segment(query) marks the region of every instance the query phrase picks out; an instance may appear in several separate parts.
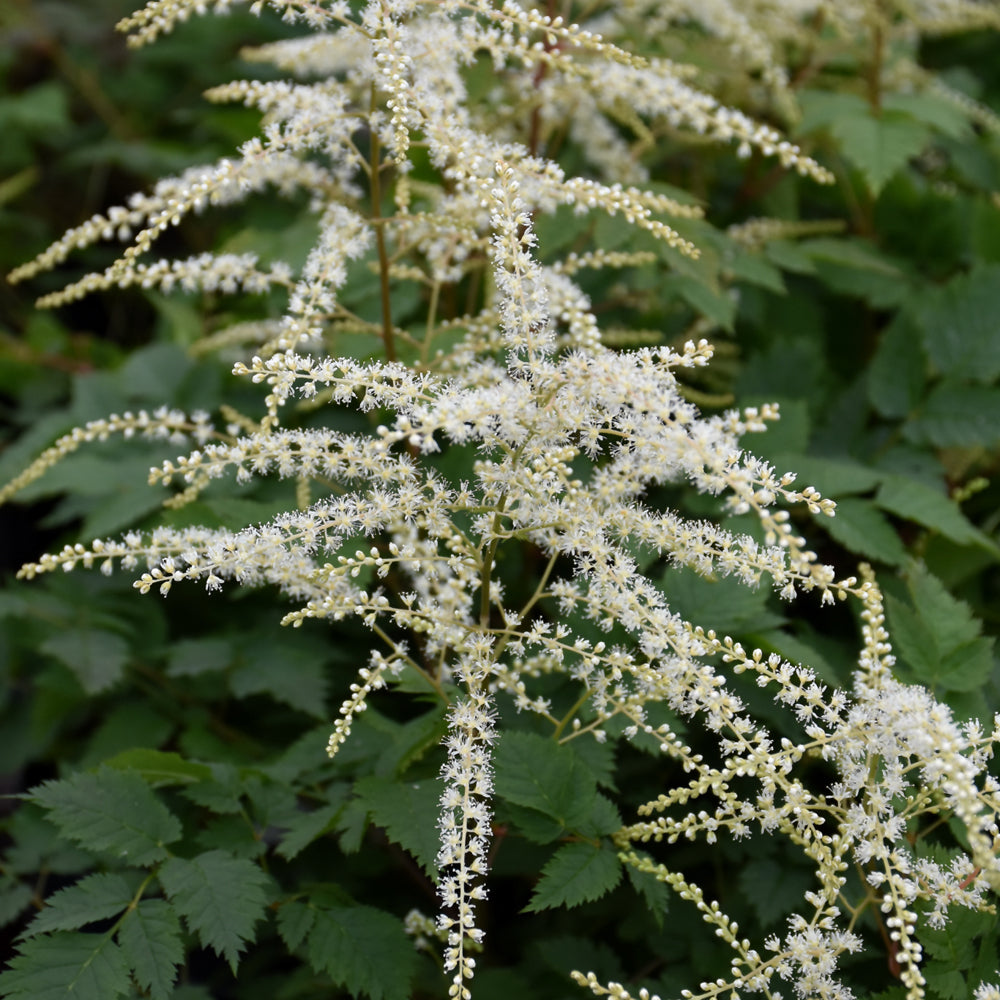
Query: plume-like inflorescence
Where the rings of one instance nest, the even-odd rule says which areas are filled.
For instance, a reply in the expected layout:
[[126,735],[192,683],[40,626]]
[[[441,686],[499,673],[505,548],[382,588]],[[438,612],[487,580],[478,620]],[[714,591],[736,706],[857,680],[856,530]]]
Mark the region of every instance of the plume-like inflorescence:
[[[781,52],[805,41],[816,17],[849,36],[876,7],[892,25],[891,3],[615,3],[580,25],[514,2],[269,0],[252,4],[310,32],[247,53],[292,75],[287,81],[239,81],[211,90],[212,101],[238,101],[262,112],[263,131],[230,158],[186,172],[81,225],[12,276],[24,280],[98,239],[128,244],[117,261],[45,298],[50,306],[111,286],[288,295],[284,316],[232,331],[257,345],[234,372],[262,388],[264,414],[216,428],[205,415],[127,413],[63,437],[0,496],[3,501],[79,444],[117,432],[183,438],[193,450],[151,471],[152,481],[178,487],[178,506],[217,480],[277,476],[298,483],[297,503],[265,524],[167,529],[67,547],[23,568],[22,575],[121,563],[142,593],[187,582],[277,587],[293,606],[284,622],[363,620],[382,644],[352,686],[330,740],[331,756],[343,745],[369,694],[413,668],[450,702],[440,819],[440,933],[453,996],[468,997],[482,932],[475,916],[486,895],[498,702],[506,698],[566,740],[649,737],[690,776],[648,803],[613,838],[623,860],[667,883],[734,951],[728,973],[683,993],[690,999],[775,991],[786,980],[801,998],[849,997],[836,961],[864,944],[842,895],[848,865],[857,865],[878,898],[910,998],[922,996],[916,904],[935,925],[955,906],[983,908],[1000,881],[996,849],[1000,794],[985,765],[998,735],[958,721],[925,690],[895,681],[879,590],[871,575],[838,580],[801,538],[788,507],[833,517],[834,504],[747,451],[741,440],[779,417],[775,406],[703,416],[682,382],[713,357],[704,338],[620,351],[609,345],[579,274],[588,269],[673,264],[699,254],[682,225],[702,214],[694,200],[650,185],[639,152],[665,135],[726,144],[823,183],[829,171],[771,126],[718,100],[650,34],[646,52],[629,47],[635,25],[696,24],[723,41],[790,119],[797,113]],[[811,669],[739,644],[678,615],[645,567],[668,564],[778,593],[860,602],[865,629],[852,691],[826,687]],[[638,845],[781,835],[812,861],[817,879],[784,933],[755,944],[692,880]],[[246,252],[147,261],[158,237],[193,212],[235,204],[267,188],[305,195],[318,235],[299,269]],[[626,220],[639,236],[638,250],[574,246],[549,253],[538,234],[540,218],[571,214]],[[950,866],[915,856],[905,834],[922,816],[955,817],[970,849]],[[196,0],[155,0],[122,23],[136,45],[151,41],[212,5]],[[681,485],[718,500],[718,513],[752,518],[752,532],[674,510],[656,498]],[[530,597],[509,600],[498,565],[509,548],[537,553]],[[733,684],[744,673],[770,693],[798,740],[753,715]],[[987,5],[917,3],[920,25],[946,31],[952,19],[991,20]],[[344,299],[352,274],[375,272],[380,292],[380,318],[362,319]],[[573,680],[581,692],[573,718],[559,719],[538,681],[557,672]],[[710,734],[713,758],[695,752],[651,710],[662,705]],[[361,432],[299,421],[321,407],[356,410],[369,421]],[[393,312],[397,285],[417,287],[420,321]],[[629,996],[626,988],[581,971],[576,978],[598,995]],[[627,637],[610,645],[573,630],[579,618]],[[370,352],[337,352],[344,331],[366,335]],[[553,153],[564,139],[581,153],[575,175]],[[764,219],[732,233],[735,240],[768,240]],[[464,479],[447,476],[440,458],[466,454]],[[470,308],[444,311],[447,288],[461,291]],[[471,67],[492,69],[490,88],[469,85]],[[821,760],[833,783],[802,775]]]

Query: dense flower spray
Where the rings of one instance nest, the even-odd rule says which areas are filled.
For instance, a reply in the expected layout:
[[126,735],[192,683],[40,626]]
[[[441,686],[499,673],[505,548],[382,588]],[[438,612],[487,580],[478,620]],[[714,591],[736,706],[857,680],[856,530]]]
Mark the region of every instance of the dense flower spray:
[[[682,380],[708,364],[714,349],[700,337],[652,346],[610,347],[579,275],[586,270],[677,265],[700,251],[680,230],[702,213],[692,200],[650,185],[637,151],[660,135],[687,134],[759,155],[823,184],[830,173],[777,131],[695,87],[692,68],[627,46],[634,23],[689,19],[726,40],[791,118],[795,103],[777,53],[819,16],[847,35],[867,18],[871,4],[622,3],[584,26],[513,2],[270,0],[256,3],[311,31],[247,54],[291,74],[287,81],[236,81],[207,95],[260,109],[264,130],[234,157],[186,172],[75,228],[13,277],[24,280],[99,238],[128,242],[120,259],[43,300],[53,306],[110,286],[288,295],[285,314],[237,328],[250,349],[233,371],[264,389],[264,414],[215,426],[206,414],[125,412],[66,435],[0,495],[5,500],[78,445],[117,432],[187,440],[192,450],[152,471],[152,481],[179,486],[172,505],[190,502],[215,479],[276,475],[296,482],[296,504],[267,523],[234,528],[168,528],[68,547],[23,568],[22,576],[95,565],[133,570],[142,593],[188,582],[278,587],[291,604],[287,625],[357,616],[382,643],[352,685],[328,744],[331,757],[344,745],[369,693],[414,670],[449,703],[439,824],[441,918],[419,933],[441,937],[451,996],[468,997],[483,936],[475,910],[486,898],[498,702],[507,698],[563,740],[649,737],[691,777],[648,802],[612,836],[622,861],[672,887],[733,950],[730,970],[683,993],[688,999],[776,992],[781,980],[804,998],[849,998],[837,958],[864,945],[843,892],[848,865],[858,865],[883,915],[909,999],[924,995],[916,906],[935,925],[955,906],[983,909],[1000,882],[996,853],[1000,789],[985,767],[999,733],[959,722],[925,690],[895,681],[879,588],[870,572],[838,581],[799,534],[787,507],[833,517],[835,505],[747,451],[741,440],[779,417],[775,406],[702,415]],[[809,669],[685,621],[643,568],[654,561],[781,594],[861,603],[864,638],[851,691],[830,689]],[[784,933],[755,944],[692,880],[639,845],[762,835],[783,836],[813,863],[816,879]],[[147,261],[156,239],[190,213],[236,203],[268,187],[306,195],[318,235],[301,268],[243,253]],[[626,219],[641,237],[640,250],[575,248],[549,254],[537,235],[537,219],[562,212]],[[922,816],[948,813],[960,823],[969,851],[948,865],[914,855],[905,834]],[[193,0],[155,0],[122,23],[136,45],[152,41],[207,5]],[[720,513],[754,518],[752,532],[681,514],[651,497],[677,483],[718,498]],[[363,320],[342,302],[342,289],[359,267],[374,270],[380,285],[380,318]],[[731,682],[745,673],[771,693],[796,740],[753,715]],[[500,562],[513,548],[537,553],[530,597],[508,600]],[[297,411],[322,405],[366,414],[371,430],[355,432],[298,423]],[[669,725],[652,721],[660,705],[711,735],[713,758],[694,752]],[[553,674],[573,679],[580,696],[568,718],[551,705],[543,680]],[[587,167],[571,175],[545,147],[562,128]],[[394,315],[393,288],[415,285],[424,309],[419,323]],[[926,17],[990,17],[985,4],[920,5]],[[474,62],[493,66],[497,92],[473,98],[466,79]],[[595,642],[569,624],[581,620],[626,633],[627,642]],[[581,971],[575,977],[596,994],[628,998],[626,988]],[[801,778],[805,763],[825,761],[833,784]],[[446,475],[440,457],[466,454],[464,479]],[[368,337],[371,351],[337,353],[347,333]],[[446,289],[464,291],[470,309],[443,311]],[[767,240],[764,223],[742,236]]]

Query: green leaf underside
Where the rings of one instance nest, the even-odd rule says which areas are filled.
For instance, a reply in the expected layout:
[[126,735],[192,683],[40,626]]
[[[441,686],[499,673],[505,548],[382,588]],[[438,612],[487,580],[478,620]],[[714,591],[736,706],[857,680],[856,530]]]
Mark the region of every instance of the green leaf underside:
[[47,898],[45,907],[38,914],[24,933],[25,938],[55,930],[77,930],[87,924],[107,919],[120,913],[131,903],[134,893],[126,879],[120,874],[96,873],[84,877],[75,884],[59,890]]
[[129,971],[122,951],[108,934],[94,934],[58,932],[54,934],[31,939],[21,946],[19,953],[0,976],[0,992],[9,1000],[115,1000],[130,990]]
[[148,992],[152,1000],[167,1000],[172,994],[178,966],[184,959],[184,950],[179,919],[173,907],[164,900],[151,899],[140,901],[137,907],[128,913],[120,928],[118,938],[123,954],[140,986]]
[[380,910],[365,906],[323,908],[300,902],[294,902],[281,907],[278,916],[278,930],[290,949],[298,949],[305,943],[309,963],[315,971],[328,974],[334,983],[345,988],[353,997],[362,992],[374,1000],[409,1000],[411,980],[415,971],[415,952],[398,919]]
[[159,871],[159,878],[165,892],[192,932],[196,933],[203,945],[211,948],[226,959],[232,969],[236,968],[240,951],[252,937],[254,925],[264,914],[266,900],[264,889],[267,879],[258,866],[247,859],[237,858],[222,850],[212,850],[189,860],[175,857],[168,860]]
[[585,842],[575,842],[562,845],[544,867],[526,911],[534,912],[559,906],[574,907],[584,902],[596,900],[614,888],[621,879],[622,867],[616,852],[606,847]]
[[65,779],[49,781],[33,790],[29,798],[48,811],[49,817],[65,835],[89,850],[109,852],[128,865],[144,866],[163,859],[167,854],[165,846],[181,837],[181,825],[137,773],[103,767],[95,773],[80,773]]

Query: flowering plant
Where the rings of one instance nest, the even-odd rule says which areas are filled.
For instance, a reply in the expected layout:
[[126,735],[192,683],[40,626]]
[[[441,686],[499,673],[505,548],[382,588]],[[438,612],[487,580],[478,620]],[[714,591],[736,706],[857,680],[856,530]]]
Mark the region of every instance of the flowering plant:
[[[918,68],[914,47],[920,32],[996,24],[989,4],[934,5],[912,17],[887,5],[630,3],[583,10],[579,21],[512,2],[257,0],[252,9],[308,30],[244,54],[291,76],[213,87],[209,100],[242,102],[264,114],[263,130],[232,157],[188,170],[71,230],[11,278],[24,281],[101,238],[129,244],[112,264],[42,298],[51,307],[115,286],[287,299],[279,314],[240,320],[209,338],[221,352],[239,350],[233,374],[264,389],[263,411],[129,410],[73,429],[0,492],[6,501],[85,443],[114,435],[187,442],[190,450],[153,468],[150,482],[171,488],[172,523],[65,547],[21,568],[21,578],[91,567],[130,570],[141,594],[199,582],[211,596],[234,585],[276,588],[289,604],[281,623],[368,645],[327,739],[333,779],[286,759],[248,776],[196,753],[151,752],[40,785],[30,794],[72,841],[115,860],[50,898],[0,984],[10,998],[83,982],[85,995],[171,995],[183,953],[180,923],[235,968],[269,902],[285,947],[351,993],[403,998],[416,975],[401,926],[420,950],[439,954],[451,997],[472,996],[479,962],[490,968],[489,874],[501,841],[522,840],[540,870],[526,909],[570,908],[607,897],[626,875],[654,921],[662,918],[668,889],[698,913],[728,954],[716,976],[673,987],[685,999],[780,993],[782,981],[800,998],[853,996],[839,963],[879,941],[909,1000],[928,993],[922,939],[964,913],[990,915],[1000,882],[1000,787],[989,769],[1000,721],[963,717],[917,679],[897,676],[880,587],[868,565],[842,578],[811,549],[799,511],[835,519],[836,504],[742,444],[779,418],[774,404],[730,408],[705,379],[713,305],[674,337],[597,319],[677,281],[703,285],[721,239],[692,195],[657,181],[647,160],[714,143],[820,186],[835,175],[771,124],[712,95],[673,49],[672,25],[726,45],[756,106],[808,136],[821,127],[844,131],[855,94],[796,93],[833,53],[873,38],[876,130],[894,97],[926,93],[982,125],[990,114]],[[439,915],[393,914],[334,887],[311,891],[216,836],[192,840],[185,811],[152,790],[179,784],[189,804],[231,813],[283,779],[299,783],[272,826],[285,862],[333,830],[348,839],[371,818],[436,881]],[[862,624],[851,676],[826,678],[798,657],[747,645],[682,600],[688,584],[764,610],[770,590],[789,606],[854,604]],[[779,932],[746,928],[702,886],[706,874],[676,844],[784,842],[809,873]],[[244,251],[148,261],[155,242],[193,213],[242,202],[272,187],[298,202],[312,236],[300,262]],[[943,656],[992,664],[990,644],[969,612],[917,565],[908,570],[916,595],[948,612],[928,626]],[[184,517],[229,478],[239,487],[270,475],[295,484],[279,511],[253,522],[210,525]],[[398,750],[384,768],[349,755],[366,710],[386,687],[407,703]],[[827,221],[752,220],[729,229],[724,250],[734,255],[835,230]],[[120,24],[140,46],[209,6],[192,0],[154,0]],[[616,789],[615,755],[661,755],[637,787]],[[631,989],[583,962],[566,971],[583,987],[624,1000]],[[890,174],[847,135],[843,151],[876,194]],[[719,266],[709,279],[724,302],[734,270]],[[985,966],[976,998],[1000,996]],[[964,520],[962,528],[987,551],[995,545]],[[783,59],[799,46],[798,80]],[[79,932],[100,918],[111,930]],[[371,960],[388,949],[391,969]],[[952,839],[930,834],[947,821]]]

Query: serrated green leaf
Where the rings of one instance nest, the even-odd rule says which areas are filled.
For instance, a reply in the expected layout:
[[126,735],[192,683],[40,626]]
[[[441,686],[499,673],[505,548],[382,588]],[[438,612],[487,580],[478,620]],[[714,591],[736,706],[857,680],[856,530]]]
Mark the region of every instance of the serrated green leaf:
[[82,772],[62,780],[52,780],[32,790],[29,798],[48,810],[48,816],[68,838],[93,851],[107,851],[128,865],[145,866],[166,857],[166,846],[181,837],[181,825],[138,774],[103,767],[95,773]]
[[802,94],[804,114],[800,126],[801,133],[825,127],[839,144],[842,154],[861,171],[870,190],[877,195],[888,179],[926,146],[931,134],[926,125],[911,115],[905,106],[884,106],[877,117],[867,102],[855,95],[812,91]]
[[995,664],[992,639],[983,637],[960,647],[944,655],[941,660],[938,674],[934,680],[936,686],[945,690],[959,692],[979,691],[992,675]]
[[365,993],[373,1000],[409,1000],[410,986],[415,970],[415,952],[399,921],[388,913],[366,906],[349,907],[317,908],[314,922],[309,932],[307,952],[311,966],[317,971],[327,973],[335,984],[343,987],[351,994]]
[[[1000,439],[1000,388],[963,384],[952,381],[945,381],[935,387],[920,406],[919,411],[903,426],[903,434],[909,440],[921,443],[928,443],[940,448],[959,447],[993,447]],[[1000,325],[996,338],[1000,341]]]
[[498,795],[514,804],[530,808],[556,820],[570,830],[588,819],[597,794],[596,781],[571,749],[536,734],[515,731],[505,733],[495,752],[496,790]]
[[128,969],[120,949],[108,934],[93,934],[59,932],[26,941],[19,949],[19,954],[10,961],[9,967],[0,974],[0,992],[9,1000],[113,1000],[131,990]]
[[915,313],[929,358],[940,373],[956,378],[985,383],[994,381],[1000,373],[1000,265],[993,264],[952,280],[945,287],[927,292],[918,301]]
[[622,822],[620,813],[616,805],[604,795],[597,793],[590,815],[578,825],[577,832],[588,838],[596,838],[609,835],[621,828]]
[[204,946],[209,947],[225,958],[235,972],[240,951],[253,936],[254,925],[264,915],[266,900],[264,888],[268,880],[259,867],[250,860],[234,857],[224,850],[212,850],[189,860],[176,857],[170,858],[161,868],[158,875],[165,892],[192,932],[196,933]]
[[893,596],[889,594],[886,598],[886,606],[893,645],[912,668],[917,679],[922,680],[933,677],[937,667],[938,657],[932,633],[913,610]]
[[776,862],[770,859],[754,859],[742,864],[738,877],[738,883],[762,926],[769,927],[779,923],[801,903],[803,896],[812,886],[812,876],[808,870]]
[[616,886],[621,879],[622,867],[616,852],[602,845],[596,846],[587,842],[579,841],[562,845],[544,868],[525,912],[534,912],[559,906],[571,907],[600,898]]
[[333,828],[335,822],[343,807],[343,803],[346,798],[346,790],[337,790],[336,800],[309,812],[302,812],[291,825],[287,826],[276,853],[289,860],[293,859],[307,846],[324,833]]
[[838,501],[836,515],[832,518],[823,518],[822,525],[833,538],[851,552],[864,557],[881,561],[893,565],[902,565],[908,557],[906,549],[895,530],[886,518],[871,501],[857,498],[847,498]]
[[13,922],[30,906],[34,898],[34,893],[31,887],[13,877],[8,872],[0,876],[0,927],[4,927]]
[[938,578],[920,567],[908,573],[907,582],[918,614],[933,635],[935,642],[942,652],[948,653],[974,640],[981,634],[982,625],[974,616],[968,604],[952,596]]
[[650,872],[642,871],[629,864],[625,864],[625,870],[630,882],[645,903],[648,911],[658,927],[663,927],[663,918],[669,906],[670,891],[665,883]]
[[940,132],[953,138],[962,138],[968,135],[970,130],[969,121],[960,114],[956,114],[956,107],[954,103],[942,97],[937,97],[932,93],[885,93],[882,98],[882,107],[887,110],[900,112],[935,129]]
[[751,588],[732,577],[710,579],[700,576],[692,570],[667,567],[658,585],[672,610],[694,624],[713,629],[722,634],[737,635],[749,629],[755,630],[774,627],[783,623],[784,617],[765,607],[771,592],[765,587]]
[[995,553],[999,551],[994,543],[980,532],[968,520],[954,501],[917,480],[901,475],[887,475],[875,496],[875,501],[882,509],[935,531],[959,545],[976,544]]
[[661,284],[664,295],[673,294],[684,300],[691,308],[711,321],[724,330],[732,331],[736,310],[736,302],[728,293],[721,289],[714,289],[699,281],[692,281],[684,275],[668,275]]
[[950,964],[936,961],[927,962],[924,974],[927,984],[934,993],[945,1000],[966,1000],[971,994],[964,975]]
[[225,670],[233,661],[236,655],[234,641],[222,638],[206,638],[191,640],[181,640],[172,644],[166,671],[171,677],[196,676],[206,673]]
[[777,294],[786,294],[787,290],[779,269],[760,254],[745,251],[741,251],[726,262],[726,267],[736,279],[764,288]]
[[867,391],[869,400],[879,413],[887,417],[904,417],[915,408],[923,392],[926,381],[926,364],[921,343],[920,330],[908,311],[900,311],[891,324],[881,333],[876,351],[867,371]]
[[439,781],[401,782],[368,776],[355,783],[355,790],[367,807],[376,826],[384,827],[389,838],[409,852],[429,876],[435,877],[437,872],[436,857],[440,844],[437,829],[437,822],[442,785]]
[[179,919],[173,908],[165,900],[143,899],[127,914],[119,929],[118,942],[138,984],[155,1000],[167,1000],[172,994],[178,966],[184,958],[184,950]]
[[765,256],[773,263],[784,270],[800,274],[814,274],[816,269],[809,255],[801,250],[796,243],[788,240],[775,240],[767,243],[764,249]]
[[241,813],[244,808],[242,797],[245,791],[244,784],[239,771],[232,764],[217,764],[208,765],[212,778],[182,787],[182,793],[187,799],[216,813],[235,815]]
[[513,823],[519,835],[534,843],[547,844],[557,839],[565,833],[565,827],[561,822],[537,810],[517,805],[508,801],[502,801],[497,807],[504,820]]
[[93,629],[69,629],[52,636],[40,645],[41,651],[65,664],[74,674],[87,694],[96,694],[111,687],[120,680],[129,657],[128,644],[120,636],[110,632]]
[[896,307],[906,301],[912,293],[909,279],[897,261],[879,252],[866,241],[859,239],[821,237],[802,241],[800,246],[814,261],[818,275],[827,286],[840,294],[863,299],[876,308]]
[[127,880],[121,874],[105,873],[95,873],[81,879],[73,885],[63,888],[46,899],[46,904],[24,932],[23,937],[32,937],[40,933],[58,930],[76,930],[90,923],[106,919],[122,912],[131,903],[134,893]]
[[294,951],[305,941],[315,922],[317,911],[315,907],[299,901],[292,901],[281,906],[277,915],[277,924],[279,933],[289,949]]
[[170,785],[184,785],[212,779],[212,770],[206,765],[188,761],[175,752],[166,752],[148,748],[134,748],[118,754],[105,762],[106,767],[118,770],[130,770],[136,772],[149,784],[155,787]]
[[[825,497],[834,498],[867,492],[875,488],[881,480],[882,472],[849,460],[789,453],[775,457],[773,461],[777,469],[794,471],[796,475],[796,489],[810,484]],[[823,524],[823,520],[819,519],[818,523]]]
[[310,642],[290,644],[287,639],[267,636],[244,643],[241,649],[240,664],[231,674],[229,680],[232,693],[240,698],[262,693],[270,694],[277,700],[316,717],[325,717],[328,682],[324,652],[317,644]]
[[968,606],[952,597],[938,580],[924,571],[911,575],[910,590],[916,609],[912,609],[890,595],[887,599],[887,608],[893,640],[899,651],[912,668],[917,680],[932,687],[953,691],[970,691],[978,689],[987,681],[993,669],[992,640],[979,637],[980,623],[974,619]]
[[975,938],[991,929],[995,918],[991,914],[979,913],[956,906],[949,910],[948,920],[943,927],[921,927],[920,936],[921,943],[926,953],[931,957],[942,961],[954,969],[967,969],[976,958]]

